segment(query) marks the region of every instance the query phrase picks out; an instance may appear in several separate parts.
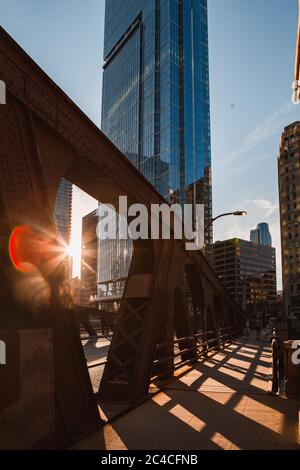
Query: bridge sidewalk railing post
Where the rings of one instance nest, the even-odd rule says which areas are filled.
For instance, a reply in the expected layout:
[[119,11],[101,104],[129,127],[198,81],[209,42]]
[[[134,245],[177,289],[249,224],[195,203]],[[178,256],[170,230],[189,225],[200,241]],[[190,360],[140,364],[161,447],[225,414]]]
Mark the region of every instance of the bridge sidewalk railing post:
[[280,340],[279,336],[276,335],[275,330],[270,338],[271,342],[272,360],[271,365],[270,380],[271,384],[269,386],[269,394],[275,395],[278,393],[279,389],[279,365],[280,343],[279,339]]

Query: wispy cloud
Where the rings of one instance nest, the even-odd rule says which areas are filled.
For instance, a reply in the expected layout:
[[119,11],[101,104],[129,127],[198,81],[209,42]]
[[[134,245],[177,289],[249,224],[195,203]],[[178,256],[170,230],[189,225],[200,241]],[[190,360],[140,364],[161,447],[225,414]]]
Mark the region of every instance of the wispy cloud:
[[273,247],[276,248],[278,288],[281,288],[281,255],[280,232],[279,221],[278,204],[274,201],[261,198],[262,199],[242,200],[238,201],[237,207],[247,210],[248,214],[246,217],[230,217],[221,219],[216,223],[214,225],[214,240],[224,240],[237,237],[246,240],[250,240],[250,230],[256,227],[257,224],[261,222],[268,222],[272,237]]
[[275,212],[278,210],[278,204],[275,203],[269,200],[263,199],[255,199],[253,200],[249,200],[245,201],[245,205],[250,206],[250,211],[253,211],[253,209],[260,210],[264,213],[260,216],[262,216],[266,218],[270,217]]
[[[231,175],[249,170],[253,167],[257,168],[261,163],[265,161],[273,158],[274,160],[274,155],[270,154],[267,154],[259,155],[256,157],[245,159],[237,165],[229,165],[225,168],[222,167],[222,169],[220,172],[219,178],[222,177],[226,176]],[[217,167],[215,171],[219,169]]]
[[295,109],[295,105],[291,102],[286,102],[282,107],[268,117],[258,126],[253,130],[247,134],[239,146],[231,153],[224,158],[221,164],[226,164],[240,158],[245,154],[254,149],[260,144],[272,136],[280,132],[286,124],[286,117],[291,111]]

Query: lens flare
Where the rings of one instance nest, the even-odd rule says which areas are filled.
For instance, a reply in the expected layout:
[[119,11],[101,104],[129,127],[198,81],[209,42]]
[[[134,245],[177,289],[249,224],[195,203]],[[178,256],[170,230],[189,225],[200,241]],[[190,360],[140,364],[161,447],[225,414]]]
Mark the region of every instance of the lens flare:
[[33,263],[32,254],[30,248],[32,241],[34,237],[34,233],[30,227],[23,225],[15,228],[12,232],[9,242],[9,254],[13,265],[15,269],[21,272],[32,272],[37,269],[34,262]]
[[11,234],[9,242],[9,253],[11,261],[15,269],[25,275],[18,278],[15,284],[15,289],[17,297],[23,302],[31,306],[31,308],[36,309],[50,304],[51,295],[56,291],[56,297],[65,308],[71,309],[73,304],[71,288],[65,279],[69,268],[70,260],[70,248],[63,239],[53,231],[39,227],[35,230],[25,224],[14,228]]
[[68,247],[65,242],[52,233],[42,230],[37,232],[27,225],[23,225],[15,228],[12,232],[9,242],[9,252],[12,263],[16,270],[25,273],[32,272],[38,269],[45,273],[52,273],[59,265],[59,264],[69,257],[69,252]]

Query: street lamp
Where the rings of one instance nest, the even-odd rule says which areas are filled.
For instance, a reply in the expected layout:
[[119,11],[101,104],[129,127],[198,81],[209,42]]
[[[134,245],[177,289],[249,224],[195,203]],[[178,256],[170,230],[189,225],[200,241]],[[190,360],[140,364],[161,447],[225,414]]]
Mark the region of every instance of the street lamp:
[[[230,215],[237,216],[245,216],[247,215],[247,211],[233,211],[235,212],[230,212],[221,214],[209,220],[204,229],[204,235],[205,235],[210,226],[218,219],[227,216],[232,216]],[[211,259],[210,263],[213,268],[213,242],[211,245]]]
[[209,221],[205,227],[204,229],[204,233],[206,233],[206,232],[211,225],[218,219],[222,217],[234,215],[232,216],[245,216],[247,215],[247,211],[236,211],[234,212],[224,213],[217,216],[209,220]]

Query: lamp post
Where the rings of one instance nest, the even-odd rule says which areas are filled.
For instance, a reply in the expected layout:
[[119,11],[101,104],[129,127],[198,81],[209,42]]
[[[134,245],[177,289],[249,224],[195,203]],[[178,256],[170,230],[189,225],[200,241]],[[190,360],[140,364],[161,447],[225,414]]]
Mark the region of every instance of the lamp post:
[[[235,212],[230,212],[221,214],[209,220],[204,229],[204,236],[208,230],[215,221],[223,217],[228,216],[245,216],[247,215],[247,211],[233,211]],[[211,261],[211,265],[213,268],[213,244],[212,242]]]
[[245,216],[247,215],[247,211],[237,211],[233,212],[230,212],[221,214],[209,220],[204,229],[205,234],[206,233],[208,229],[217,219],[227,216],[232,216],[230,215],[237,216]]

